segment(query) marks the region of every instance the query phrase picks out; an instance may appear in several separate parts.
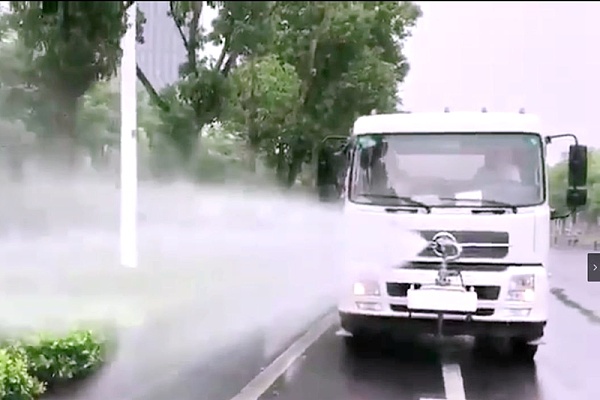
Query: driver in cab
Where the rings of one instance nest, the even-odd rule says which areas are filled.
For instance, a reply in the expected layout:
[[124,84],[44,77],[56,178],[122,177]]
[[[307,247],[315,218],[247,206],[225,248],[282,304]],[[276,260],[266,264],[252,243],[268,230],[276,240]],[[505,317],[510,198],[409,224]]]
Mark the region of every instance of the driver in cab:
[[497,148],[499,149],[490,149],[485,153],[484,164],[476,173],[474,177],[474,180],[479,183],[510,182],[522,182],[522,179],[519,167],[515,161],[514,153],[509,149]]
[[410,185],[408,181],[408,175],[400,166],[397,159],[397,154],[395,150],[388,148],[388,143],[382,143],[376,151],[377,156],[372,164],[371,171],[372,176],[371,189],[374,194],[382,195],[389,197],[405,196],[410,193]]

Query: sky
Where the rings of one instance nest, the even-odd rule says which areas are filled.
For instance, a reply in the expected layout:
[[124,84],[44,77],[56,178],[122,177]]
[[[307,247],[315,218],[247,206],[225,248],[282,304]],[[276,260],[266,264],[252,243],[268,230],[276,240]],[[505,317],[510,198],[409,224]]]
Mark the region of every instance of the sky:
[[[542,118],[545,134],[568,133],[577,134],[583,144],[600,147],[600,112],[596,111],[600,94],[600,57],[595,49],[600,40],[600,25],[597,17],[600,13],[600,2],[476,2],[416,2],[421,6],[423,14],[405,48],[411,69],[401,90],[405,108],[414,112],[443,110],[447,106],[450,110],[475,111],[485,106],[490,111],[517,111],[523,106],[527,112],[538,114]],[[568,150],[568,140],[554,142],[549,148],[550,162],[557,160],[562,152]]]

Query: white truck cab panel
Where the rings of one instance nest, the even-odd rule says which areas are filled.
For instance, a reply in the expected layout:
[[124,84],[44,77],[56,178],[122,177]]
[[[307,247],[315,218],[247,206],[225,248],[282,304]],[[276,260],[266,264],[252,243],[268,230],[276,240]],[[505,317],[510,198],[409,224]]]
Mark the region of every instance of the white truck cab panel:
[[[379,226],[381,222],[374,219],[389,219],[391,225],[397,227],[399,235],[407,230],[422,236],[428,244],[436,232],[451,232],[459,241],[463,238],[463,256],[454,263],[461,268],[462,283],[467,287],[474,286],[479,296],[478,304],[482,310],[472,316],[473,321],[520,322],[534,321],[542,323],[546,321],[548,288],[546,267],[548,255],[549,237],[544,229],[540,233],[544,236],[545,242],[537,240],[536,226],[542,221],[549,221],[549,210],[545,207],[533,207],[512,215],[483,215],[473,216],[468,208],[461,211],[441,209],[427,213],[404,214],[396,213],[390,215],[380,206],[369,209],[349,203],[345,208],[346,218],[357,220],[357,225],[366,224],[368,219]],[[370,296],[368,302],[373,302],[373,309],[366,310],[364,305],[365,299],[362,295],[356,297],[349,286],[347,296],[343,296],[338,307],[341,313],[354,313],[403,318],[408,318],[406,294],[398,286],[435,284],[441,260],[426,248],[407,262],[402,260],[395,264],[390,260],[387,265],[370,266],[363,256],[355,265],[349,265],[353,271],[365,271],[362,275],[378,281],[380,296]],[[529,301],[512,300],[509,290],[513,277],[520,278],[524,276],[533,276],[535,296]],[[412,318],[437,319],[437,313],[415,313]],[[465,318],[450,313],[443,318],[458,320]],[[459,276],[451,278],[453,284],[461,285]],[[353,264],[357,257],[352,257],[345,262]],[[393,230],[386,230],[386,234],[392,234]],[[371,271],[378,271],[374,277]],[[494,245],[499,247],[484,247]]]
[[[532,359],[547,322],[549,289],[547,268],[550,240],[549,234],[551,213],[548,200],[545,146],[540,119],[534,115],[519,113],[406,113],[358,117],[352,132],[350,146],[346,147],[347,167],[341,195],[345,219],[359,226],[386,224],[385,235],[409,231],[423,238],[424,248],[414,254],[384,258],[356,253],[356,247],[347,256],[348,270],[359,271],[340,299],[338,306],[342,327],[350,333],[349,344],[374,333],[414,334],[429,333],[508,338],[514,345],[514,350],[527,359]],[[501,170],[503,150],[512,150],[511,159],[519,173],[506,179],[478,173],[488,167],[488,158],[495,158],[496,170]],[[380,175],[384,184],[375,184]],[[394,245],[387,239],[387,249]]]

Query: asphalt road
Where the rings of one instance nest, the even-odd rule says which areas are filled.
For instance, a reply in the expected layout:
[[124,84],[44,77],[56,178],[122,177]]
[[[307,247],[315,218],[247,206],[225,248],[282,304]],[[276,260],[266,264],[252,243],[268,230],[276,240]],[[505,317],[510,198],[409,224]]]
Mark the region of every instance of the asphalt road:
[[[565,399],[592,400],[600,399],[600,385],[596,379],[600,371],[600,284],[586,283],[586,252],[575,251],[553,251],[550,269],[553,291],[550,320],[545,340],[536,357],[535,366],[517,366],[484,356],[475,356],[470,341],[450,338],[442,343],[431,340],[411,344],[381,343],[356,356],[349,355],[344,349],[338,326],[334,322],[317,340],[307,342],[307,348],[282,354],[284,367],[277,373],[275,358],[291,345],[295,346],[302,341],[292,338],[278,347],[277,351],[265,352],[265,346],[279,326],[273,325],[246,335],[230,345],[214,349],[210,356],[188,358],[189,362],[171,368],[169,364],[155,365],[154,373],[130,365],[111,370],[76,398],[91,400],[105,398],[160,400],[171,398],[197,400],[393,400],[561,400]],[[140,354],[162,345],[166,334],[162,338],[130,347],[130,351]],[[185,333],[184,325],[170,322],[176,326],[170,333],[175,341]],[[276,381],[258,396],[252,395],[272,377]],[[235,397],[247,384],[251,390]]]
[[551,267],[553,294],[551,305],[551,314],[544,345],[538,351],[535,366],[529,367],[491,361],[486,356],[474,356],[472,344],[467,341],[451,340],[441,343],[431,341],[409,345],[385,343],[373,347],[359,355],[351,356],[345,351],[341,338],[336,335],[339,327],[333,326],[323,335],[261,396],[259,400],[309,400],[413,400],[436,399],[459,400],[555,400],[572,399],[591,400],[600,398],[600,384],[597,379],[600,373],[600,284],[586,282],[586,252],[574,251],[552,251]]

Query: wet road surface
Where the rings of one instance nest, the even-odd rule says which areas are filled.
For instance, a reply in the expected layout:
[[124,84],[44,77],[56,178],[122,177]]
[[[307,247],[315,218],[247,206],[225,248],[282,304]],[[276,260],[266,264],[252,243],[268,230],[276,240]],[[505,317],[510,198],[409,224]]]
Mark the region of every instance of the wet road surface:
[[[561,400],[565,399],[596,400],[600,398],[600,384],[596,382],[600,371],[600,284],[586,282],[586,253],[579,250],[552,252],[550,270],[552,291],[550,320],[546,331],[545,344],[540,346],[534,367],[518,366],[483,356],[475,356],[471,342],[463,339],[452,339],[440,344],[430,340],[406,345],[383,343],[357,355],[350,355],[345,349],[336,324],[330,327],[293,362],[261,396],[239,397],[235,400],[532,400]],[[273,361],[295,339],[291,338],[274,351],[265,352],[269,338],[279,327],[274,325],[240,337],[234,344],[217,348],[209,355],[195,356],[192,348],[186,362],[171,365],[158,359],[152,364],[143,354],[157,350],[164,355],[169,352],[164,346],[167,336],[176,341],[185,336],[202,336],[202,329],[191,321],[174,323],[170,320],[172,327],[154,338],[130,347],[129,364],[123,364],[111,369],[77,396],[71,395],[63,398],[91,400],[109,398],[128,400],[159,400],[175,398],[181,400],[230,400],[254,378],[264,373]],[[130,339],[133,343],[141,339],[134,335]]]
[[259,400],[423,400],[427,399],[468,400],[556,400],[569,399],[594,400],[600,398],[600,383],[596,380],[600,373],[600,284],[586,282],[586,252],[574,251],[553,251],[550,269],[553,294],[551,301],[551,314],[544,341],[537,354],[535,366],[519,366],[489,355],[476,354],[470,341],[463,339],[452,339],[439,343],[431,340],[405,345],[390,343],[382,343],[352,355],[345,348],[337,326],[333,326],[318,340],[261,396]]
[[[449,341],[442,343],[426,342],[405,344],[387,342],[371,346],[357,354],[350,354],[345,348],[334,327],[309,349],[302,358],[263,395],[260,400],[276,399],[283,400],[323,399],[340,400],[398,400],[446,399],[451,400],[503,400],[524,399],[531,400],[546,399],[539,384],[536,368],[511,365],[496,361],[492,363],[487,357],[475,357],[468,343]],[[448,347],[453,347],[452,354],[448,354]]]

